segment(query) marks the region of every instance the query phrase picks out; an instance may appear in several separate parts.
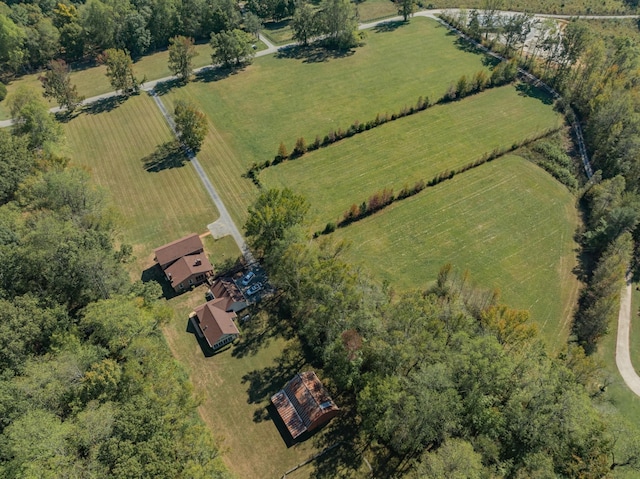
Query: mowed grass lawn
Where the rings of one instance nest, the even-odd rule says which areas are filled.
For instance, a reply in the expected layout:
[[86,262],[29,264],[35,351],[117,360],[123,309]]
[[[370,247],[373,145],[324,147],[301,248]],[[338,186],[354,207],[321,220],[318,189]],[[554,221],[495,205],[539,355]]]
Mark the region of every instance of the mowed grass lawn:
[[[318,451],[315,446],[318,434],[291,447],[287,445],[267,411],[270,396],[283,387],[294,374],[304,369],[305,363],[297,353],[296,343],[271,336],[268,331],[261,329],[260,319],[253,317],[246,327],[254,328],[251,332],[245,328],[241,331],[242,337],[239,344],[206,358],[194,334],[187,332],[188,315],[198,305],[204,302],[204,286],[173,299],[169,303],[176,313],[174,319],[162,329],[174,356],[186,367],[197,394],[202,401],[199,411],[201,416],[210,429],[222,453],[224,461],[237,478],[272,479],[281,477],[285,471],[308,458]],[[308,477],[313,468],[312,464],[300,470],[300,477]]]
[[392,31],[377,32],[369,31],[366,45],[343,57],[313,61],[303,58],[280,58],[273,56],[257,58],[251,66],[227,77],[223,75],[209,82],[194,82],[185,87],[174,89],[162,99],[171,107],[178,98],[198,103],[211,120],[216,132],[205,140],[199,159],[217,187],[235,220],[242,224],[246,217],[246,207],[255,198],[256,190],[252,183],[240,177],[253,162],[274,158],[281,140],[291,150],[297,137],[303,136],[311,143],[317,134],[323,136],[332,128],[347,128],[354,120],[367,121],[379,113],[396,111],[404,106],[415,104],[419,96],[428,96],[433,99],[441,97],[451,82],[456,81],[462,74],[471,75],[482,69],[489,70],[483,63],[486,57],[464,51],[456,46],[456,37],[448,34],[446,29],[431,19],[413,18],[411,22]]
[[328,221],[338,221],[353,203],[359,204],[375,192],[384,188],[393,188],[397,194],[404,185],[411,186],[420,179],[427,181],[444,170],[451,170],[469,163],[496,148],[508,148],[513,144],[561,124],[562,117],[538,99],[522,95],[513,85],[489,90],[454,103],[435,106],[423,112],[397,120],[313,152],[293,161],[288,161],[262,171],[259,177],[265,187],[289,187],[308,198],[312,206],[311,217],[316,229],[323,227]]
[[391,206],[377,214],[335,232],[336,239],[348,239],[352,245],[348,252],[348,258],[363,265],[381,279],[389,280],[397,289],[422,288],[432,282],[443,264],[450,263],[460,272],[468,270],[473,282],[484,288],[499,288],[503,301],[514,308],[528,309],[552,349],[565,345],[572,311],[577,299],[578,284],[572,272],[575,265],[576,245],[573,238],[578,222],[574,198],[566,188],[541,169],[517,156],[509,155],[472,170]]
[[185,162],[183,166],[151,172],[145,170],[144,160],[154,153],[159,146],[173,138],[167,124],[152,100],[145,94],[130,98],[115,108],[98,114],[82,113],[64,126],[72,164],[86,168],[98,184],[107,189],[123,219],[124,227],[124,239],[134,245],[134,252],[141,267],[147,266],[154,248],[192,232],[203,233],[207,231],[207,225],[218,218],[218,211],[206,193],[191,165]]

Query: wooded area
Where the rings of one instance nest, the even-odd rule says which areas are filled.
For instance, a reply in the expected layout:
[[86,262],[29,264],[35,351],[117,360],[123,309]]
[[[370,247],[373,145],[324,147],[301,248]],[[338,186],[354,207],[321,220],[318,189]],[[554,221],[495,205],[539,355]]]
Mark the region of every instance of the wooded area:
[[[476,288],[467,274],[459,274],[444,264],[433,287],[398,294],[388,285],[379,285],[341,257],[347,245],[324,239],[309,244],[301,227],[307,200],[289,191],[270,190],[259,197],[246,225],[250,243],[263,252],[265,265],[279,291],[276,304],[271,306],[301,340],[308,352],[308,361],[322,368],[347,416],[358,426],[350,440],[376,450],[375,470],[393,477],[439,478],[444,477],[568,477],[601,478],[620,466],[640,470],[638,445],[622,448],[618,439],[630,428],[596,406],[602,393],[597,364],[577,345],[568,346],[556,357],[549,355],[526,311],[513,310],[501,303],[498,293]],[[283,210],[299,212],[286,218],[276,212]]]
[[124,265],[131,257],[131,246],[121,243],[118,231],[119,220],[104,191],[94,186],[85,170],[66,167],[68,160],[55,154],[62,138],[45,105],[26,93],[13,103],[18,121],[12,132],[0,130],[0,265],[0,463],[0,476],[22,478],[94,477],[99,478],[162,477],[227,478],[211,436],[196,414],[197,403],[185,371],[172,359],[159,328],[173,313],[167,306],[156,301],[162,290],[156,282],[130,284]]

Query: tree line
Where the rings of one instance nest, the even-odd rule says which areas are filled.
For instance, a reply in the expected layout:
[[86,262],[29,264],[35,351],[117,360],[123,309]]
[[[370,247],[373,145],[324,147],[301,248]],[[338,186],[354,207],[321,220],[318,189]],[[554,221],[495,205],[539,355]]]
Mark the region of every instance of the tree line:
[[389,477],[439,478],[444,477],[482,478],[569,477],[601,478],[620,468],[640,470],[638,444],[622,446],[618,439],[631,431],[629,424],[616,422],[599,406],[602,381],[596,363],[578,346],[570,346],[558,355],[548,353],[526,311],[513,310],[500,302],[498,293],[475,288],[467,274],[458,274],[448,265],[443,266],[433,286],[397,294],[389,285],[376,283],[361,270],[344,259],[345,243],[334,243],[327,239],[309,242],[305,232],[304,217],[310,206],[305,198],[286,189],[265,191],[251,208],[245,230],[250,244],[262,257],[272,282],[279,290],[274,309],[304,345],[308,361],[321,370],[326,382],[355,426],[350,440],[357,444],[357,450],[368,447],[375,449],[374,472]]
[[161,289],[157,283],[131,283],[123,265],[132,259],[132,247],[123,241],[118,229],[119,217],[105,192],[93,184],[86,171],[68,166],[68,160],[59,154],[63,140],[59,127],[39,97],[23,93],[13,98],[12,112],[17,120],[11,131],[0,129],[0,346],[0,476],[8,478],[44,477],[143,478],[228,478],[211,435],[197,415],[197,402],[185,371],[172,359],[159,327],[171,318],[173,312],[160,300]]
[[53,59],[63,59],[67,63],[96,58],[105,51],[111,49],[124,50],[135,60],[147,53],[169,46],[173,37],[182,36],[199,41],[208,40],[217,35],[225,34],[217,38],[224,43],[229,35],[238,36],[241,32],[257,37],[264,21],[290,17],[295,39],[306,45],[313,38],[321,36],[328,47],[349,48],[359,43],[355,10],[349,0],[325,0],[318,8],[302,1],[296,2],[288,0],[247,2],[244,13],[237,2],[230,0],[153,0],[141,3],[128,0],[73,2],[55,2],[40,0],[30,3],[16,2],[0,3],[0,74],[6,76],[42,69]]

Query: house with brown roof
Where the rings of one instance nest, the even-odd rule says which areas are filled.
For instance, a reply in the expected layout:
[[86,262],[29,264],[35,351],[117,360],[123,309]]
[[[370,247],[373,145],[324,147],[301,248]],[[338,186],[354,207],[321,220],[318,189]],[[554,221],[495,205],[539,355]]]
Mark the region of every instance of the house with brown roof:
[[214,281],[210,289],[215,298],[224,298],[226,302],[226,310],[237,312],[247,307],[248,304],[244,296],[236,284],[230,278],[220,278]]
[[208,345],[214,350],[218,349],[223,346],[230,343],[239,336],[239,332],[233,320],[236,318],[235,312],[226,310],[226,302],[224,298],[217,298],[206,303],[196,308],[190,317],[190,320],[197,334],[201,339],[205,339]]
[[338,414],[339,410],[314,372],[310,371],[297,374],[293,379],[291,379],[283,389],[271,397],[271,401],[294,440],[304,433],[313,430],[329,421]]
[[175,291],[180,292],[206,281],[213,273],[213,267],[204,252],[204,248],[200,237],[196,234],[191,234],[156,249],[155,250],[155,259],[165,274],[166,277]]

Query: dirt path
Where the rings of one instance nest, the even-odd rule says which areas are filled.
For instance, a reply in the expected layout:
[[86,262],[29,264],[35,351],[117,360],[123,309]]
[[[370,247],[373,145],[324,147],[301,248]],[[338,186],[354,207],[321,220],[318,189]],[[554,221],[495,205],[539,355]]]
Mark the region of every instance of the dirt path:
[[630,281],[628,281],[622,293],[620,300],[620,308],[618,322],[618,327],[616,345],[616,363],[619,371],[627,386],[638,396],[640,396],[640,378],[632,365],[630,353],[630,335],[632,312],[632,303],[631,299],[632,293],[632,286]]

